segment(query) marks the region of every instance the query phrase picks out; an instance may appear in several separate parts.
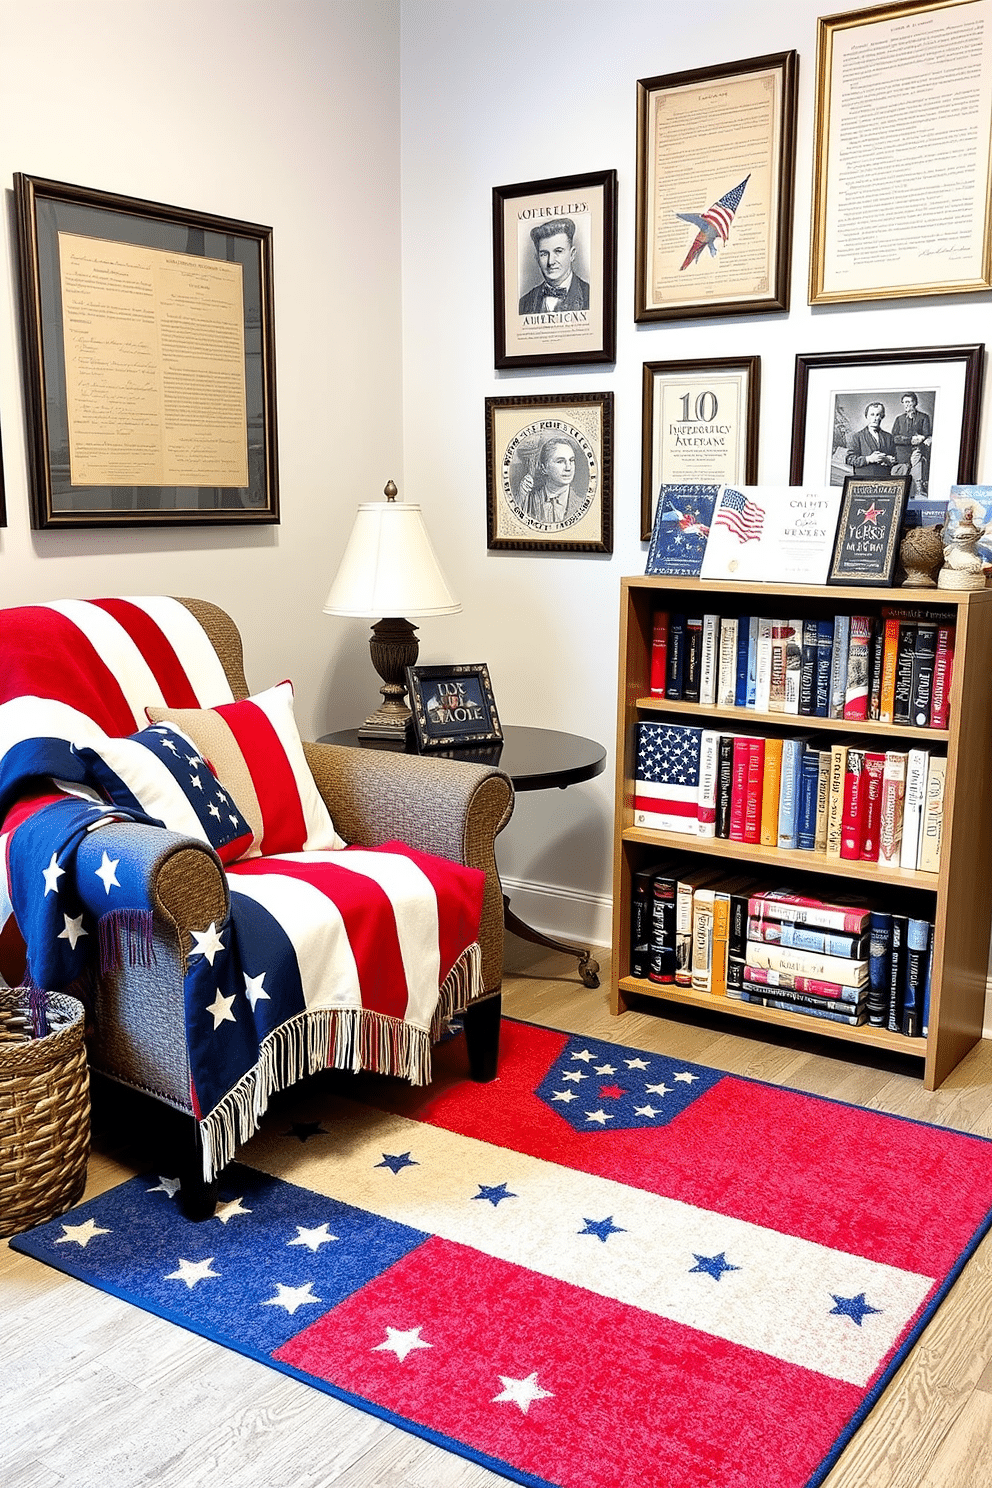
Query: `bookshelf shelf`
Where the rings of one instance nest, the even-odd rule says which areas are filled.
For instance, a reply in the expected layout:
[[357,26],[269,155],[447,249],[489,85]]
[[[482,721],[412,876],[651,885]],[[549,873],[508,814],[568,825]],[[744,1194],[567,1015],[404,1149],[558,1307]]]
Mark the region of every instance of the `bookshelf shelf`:
[[[622,1014],[633,996],[669,1001],[846,1041],[849,1045],[885,1049],[922,1060],[925,1088],[936,1089],[982,1035],[992,904],[992,590],[964,591],[831,586],[810,591],[793,585],[742,585],[693,579],[638,576],[622,580],[621,601],[614,880],[612,1012]],[[871,1026],[851,1027],[629,975],[632,878],[659,850],[722,858],[737,871],[781,872],[782,884],[801,888],[804,878],[837,879],[838,891],[884,885],[889,896],[903,889],[919,902],[922,894],[935,925],[928,1036],[916,1039]],[[811,732],[890,741],[890,748],[938,744],[948,758],[940,871],[934,874],[719,839],[660,832],[633,825],[637,723],[663,716],[682,723],[785,736]],[[889,606],[918,610],[956,610],[954,669],[947,729],[923,729],[859,720],[826,719],[672,701],[649,695],[650,656],[654,610],[830,617],[841,613],[878,615]]]

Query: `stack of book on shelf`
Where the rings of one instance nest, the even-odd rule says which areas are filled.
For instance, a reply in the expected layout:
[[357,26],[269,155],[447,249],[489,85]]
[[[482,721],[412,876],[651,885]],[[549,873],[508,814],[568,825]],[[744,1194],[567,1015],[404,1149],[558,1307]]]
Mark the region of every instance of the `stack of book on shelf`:
[[955,634],[955,611],[883,606],[880,615],[836,615],[831,618],[698,614],[657,611],[654,616],[649,684],[651,695],[708,706],[816,718],[864,719],[922,728],[947,729]]
[[871,741],[856,743],[802,733],[784,738],[644,720],[637,724],[633,825],[686,836],[720,838],[754,845],[934,873],[939,871],[946,777],[946,751],[876,749]]
[[853,1026],[869,1024],[911,1037],[926,1036],[933,935],[931,920],[873,908],[864,902],[806,896],[775,888],[759,876],[734,875],[713,862],[686,855],[674,855],[642,866],[632,876],[629,977],[654,984],[732,999]]

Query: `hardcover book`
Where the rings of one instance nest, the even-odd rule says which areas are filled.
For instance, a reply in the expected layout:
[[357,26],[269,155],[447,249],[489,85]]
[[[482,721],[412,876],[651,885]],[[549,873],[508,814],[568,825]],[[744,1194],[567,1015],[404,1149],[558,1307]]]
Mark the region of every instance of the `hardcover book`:
[[734,707],[737,689],[738,638],[739,622],[736,617],[723,617],[720,623],[719,640],[719,657],[716,701],[719,707]]
[[652,696],[665,696],[667,681],[667,659],[669,614],[664,611],[656,611],[653,617],[649,678],[649,688]]
[[892,927],[890,913],[874,909],[871,914],[869,940],[869,970],[868,1021],[873,1026],[884,1027],[886,1023],[889,997]]
[[702,627],[700,671],[699,702],[705,706],[715,706],[716,700],[718,661],[719,625],[719,616],[712,614],[704,614]]
[[868,985],[868,958],[860,960],[823,955],[749,940],[746,955],[746,966],[764,967],[856,986]]
[[841,834],[840,858],[857,861],[860,857],[863,839],[865,807],[864,771],[865,751],[848,747],[844,784],[844,795]]
[[830,685],[834,639],[834,622],[830,620],[817,620],[816,625],[817,647],[815,682],[815,716],[823,718],[829,716],[830,702]]
[[884,765],[886,756],[880,752],[866,751],[864,758],[864,823],[860,855],[863,861],[878,862]]
[[848,667],[845,688],[843,715],[844,719],[859,720],[867,718],[872,634],[872,620],[871,616],[855,615],[850,620]]
[[931,721],[931,705],[937,645],[938,626],[934,623],[920,622],[917,627],[911,675],[910,704],[910,721],[917,727],[928,727]]
[[786,889],[765,891],[752,896],[749,902],[748,916],[804,924],[814,927],[863,934],[869,926],[870,910],[861,904],[826,901],[812,896],[800,895]]
[[882,791],[879,830],[879,844],[878,863],[887,866],[899,865],[902,838],[905,783],[908,754],[900,751],[888,751],[885,756],[882,778]]
[[664,484],[660,490],[645,571],[647,575],[699,576],[715,504],[720,489],[718,485],[691,484]]
[[932,727],[946,729],[949,725],[949,713],[950,689],[953,667],[955,628],[953,624],[940,624],[938,628],[931,702],[931,715],[930,722]]
[[947,760],[944,755],[930,757],[920,831],[920,843],[918,853],[918,866],[920,870],[935,873],[939,871],[940,862]]
[[814,716],[816,709],[816,677],[818,653],[817,624],[815,618],[805,617],[801,623],[801,659],[798,713],[803,716]]
[[699,760],[702,729],[697,727],[641,721],[638,725],[637,755],[634,800],[634,825],[693,836],[698,836]]
[[685,656],[682,696],[686,701],[699,703],[701,699],[701,679],[703,652],[703,616],[686,618]]
[[900,852],[900,867],[912,870],[917,869],[924,802],[929,765],[929,751],[915,747],[908,752],[906,782],[903,816],[903,831]]
[[670,616],[668,631],[665,698],[674,701],[681,701],[683,697],[687,616],[680,613],[675,613]]
[[845,614],[834,616],[834,635],[831,667],[829,717],[841,719],[844,715],[844,705],[846,693],[849,645],[850,637],[850,616]]

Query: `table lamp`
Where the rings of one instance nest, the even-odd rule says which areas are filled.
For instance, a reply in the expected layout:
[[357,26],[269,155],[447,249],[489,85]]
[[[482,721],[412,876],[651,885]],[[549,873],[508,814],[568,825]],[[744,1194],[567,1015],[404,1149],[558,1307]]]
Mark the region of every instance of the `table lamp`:
[[370,647],[372,662],[382,681],[382,703],[358,730],[360,738],[403,740],[411,711],[405,700],[404,668],[416,664],[419,648],[416,629],[407,618],[459,613],[463,606],[454,599],[441,572],[418,505],[397,502],[397,486],[390,480],[384,488],[385,502],[360,503],[352,532],[323,608],[324,613],[352,617],[383,617],[373,626]]

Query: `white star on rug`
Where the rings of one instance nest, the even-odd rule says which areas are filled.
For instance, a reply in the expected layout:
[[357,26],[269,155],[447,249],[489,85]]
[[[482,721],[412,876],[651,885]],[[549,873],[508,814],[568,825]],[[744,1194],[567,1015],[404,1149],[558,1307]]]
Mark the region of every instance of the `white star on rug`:
[[639,1058],[635,1058],[633,1059],[626,1059],[624,1062],[630,1069],[648,1069],[648,1062]]
[[653,1118],[661,1113],[648,1104],[647,1106],[635,1108],[634,1114],[647,1117]]
[[523,1379],[515,1379],[503,1376],[498,1376],[504,1387],[503,1391],[492,1399],[492,1403],[501,1402],[511,1402],[517,1404],[523,1413],[527,1414],[531,1403],[541,1398],[553,1398],[553,1393],[542,1389],[537,1383],[537,1372],[535,1371]]
[[45,882],[45,893],[43,897],[47,897],[49,892],[58,892],[58,880],[66,872],[58,866],[56,854],[53,853],[48,867],[42,871]]
[[211,1013],[214,1019],[214,1032],[218,1029],[223,1021],[237,1021],[231,1009],[235,996],[223,997],[218,987],[214,1002],[205,1009]]
[[647,1093],[653,1093],[659,1096],[663,1096],[669,1093],[673,1090],[662,1083],[657,1084],[649,1085],[645,1087]]
[[678,1072],[673,1077],[676,1082],[681,1082],[690,1084],[698,1079],[700,1076],[687,1072]]
[[573,1059],[583,1061],[587,1063],[593,1062],[595,1056],[587,1050],[584,1050],[580,1052],[573,1052],[572,1057]]
[[78,1225],[63,1225],[63,1235],[54,1243],[58,1244],[69,1243],[78,1243],[81,1248],[85,1248],[90,1240],[97,1235],[110,1234],[110,1230],[98,1226],[92,1218]]
[[223,942],[216,928],[216,923],[212,921],[206,931],[202,932],[190,931],[194,943],[190,955],[203,954],[212,967],[217,953],[225,949]]
[[170,1199],[175,1197],[180,1188],[180,1180],[177,1178],[174,1179],[159,1175],[159,1184],[147,1190],[148,1193],[162,1192],[166,1194]]
[[317,1252],[322,1244],[336,1241],[340,1238],[328,1232],[328,1225],[324,1223],[318,1227],[310,1228],[297,1226],[297,1236],[286,1244],[293,1246],[298,1245],[305,1246],[313,1252]]
[[387,1339],[375,1346],[372,1351],[391,1351],[395,1353],[398,1360],[402,1363],[412,1350],[428,1348],[434,1346],[419,1337],[420,1330],[419,1326],[406,1331],[398,1330],[387,1325]]
[[567,1103],[578,1099],[579,1098],[576,1092],[568,1090],[569,1091],[560,1091],[552,1093],[552,1099],[558,1101],[566,1102]]
[[589,1077],[586,1073],[577,1071],[565,1071],[562,1077],[565,1081],[569,1081],[577,1083]]
[[121,887],[116,872],[120,859],[110,860],[108,854],[104,850],[100,868],[94,871],[96,876],[103,882],[108,897],[112,886]]
[[251,1213],[252,1211],[244,1207],[241,1197],[219,1204],[216,1208],[214,1216],[226,1225],[229,1220],[238,1215],[246,1215]]
[[269,995],[264,989],[262,984],[266,973],[264,972],[254,978],[243,972],[245,984],[245,993],[254,1012],[258,1000],[270,1000]]
[[184,1282],[189,1290],[193,1289],[198,1282],[209,1277],[219,1277],[220,1273],[215,1272],[212,1268],[213,1256],[200,1261],[195,1262],[179,1258],[177,1271],[165,1275],[164,1279],[176,1279]]
[[82,914],[74,918],[64,914],[65,929],[58,935],[58,939],[67,939],[70,943],[71,949],[75,949],[78,940],[88,935],[88,932],[82,929]]
[[323,1300],[313,1295],[311,1282],[307,1282],[298,1287],[289,1287],[280,1283],[276,1283],[277,1296],[264,1302],[259,1305],[281,1306],[292,1316],[300,1306],[318,1304]]
[[612,1114],[606,1113],[601,1109],[595,1112],[586,1112],[586,1119],[605,1127],[607,1121],[615,1118]]
[[596,1073],[603,1076],[608,1076],[616,1073],[615,1067],[605,1063],[604,1065],[596,1067]]

